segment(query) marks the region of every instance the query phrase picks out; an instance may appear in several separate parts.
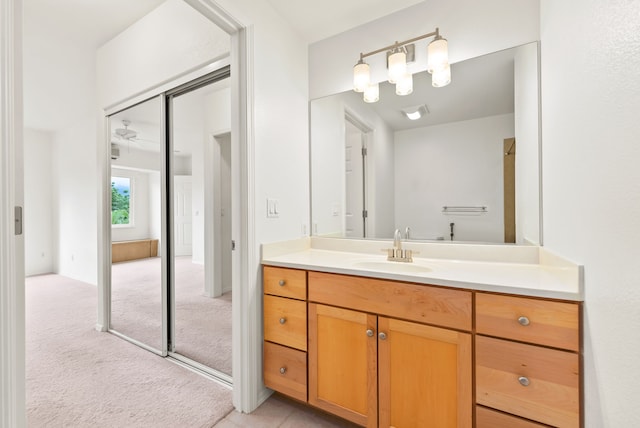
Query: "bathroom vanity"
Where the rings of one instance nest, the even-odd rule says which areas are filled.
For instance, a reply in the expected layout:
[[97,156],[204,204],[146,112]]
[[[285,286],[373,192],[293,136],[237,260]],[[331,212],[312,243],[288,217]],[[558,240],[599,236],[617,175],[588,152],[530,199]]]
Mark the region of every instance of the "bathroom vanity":
[[314,238],[293,242],[263,246],[264,320],[264,383],[269,388],[363,426],[374,427],[580,427],[582,418],[581,327],[582,276],[580,267],[546,252],[542,248],[469,245],[448,246],[444,244],[410,243],[415,253],[421,254],[411,263],[388,262],[382,252],[389,243],[384,241],[362,241]]

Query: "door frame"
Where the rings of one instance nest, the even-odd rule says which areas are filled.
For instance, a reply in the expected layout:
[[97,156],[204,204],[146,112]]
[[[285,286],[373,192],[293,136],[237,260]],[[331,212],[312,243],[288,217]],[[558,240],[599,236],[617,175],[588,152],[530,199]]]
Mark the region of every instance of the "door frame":
[[211,167],[205,169],[204,173],[205,181],[205,194],[204,198],[205,214],[205,295],[212,298],[219,297],[228,291],[233,291],[225,286],[225,269],[227,269],[223,263],[223,253],[228,251],[232,258],[232,238],[226,242],[221,238],[225,236],[223,232],[228,226],[226,219],[223,219],[222,208],[227,208],[228,212],[230,207],[223,203],[223,182],[228,178],[231,182],[231,176],[223,177],[221,167],[223,155],[222,139],[231,136],[231,129],[226,129],[209,133],[204,149],[205,164]]
[[[129,336],[111,328],[111,292],[112,250],[111,197],[110,187],[112,166],[110,154],[106,159],[108,175],[106,183],[98,182],[98,193],[103,192],[108,193],[104,207],[99,205],[97,210],[99,230],[101,217],[105,223],[103,235],[98,234],[98,313],[102,307],[106,308],[104,324],[95,327],[98,331],[111,333],[144,349],[164,357],[168,355],[168,331],[169,313],[167,304],[168,298],[168,291],[164,284],[168,282],[169,274],[168,260],[166,255],[168,247],[167,223],[169,218],[165,209],[161,209],[161,235],[160,239],[161,269],[161,337],[160,347],[156,348],[138,339]],[[164,93],[151,95],[147,98],[130,103],[121,103],[116,107],[105,111],[105,139],[102,145],[111,148],[110,116],[139,104],[157,99],[159,104],[158,112],[160,125],[160,141],[165,141],[167,129]],[[167,157],[166,150],[160,150],[160,190],[167,189],[168,184]],[[160,191],[161,207],[167,206],[167,191]],[[101,284],[101,269],[108,275],[108,280]],[[105,258],[100,258],[100,250],[106,246]],[[106,300],[101,300],[103,295],[100,291],[101,285],[106,295]],[[98,150],[98,158],[100,158],[100,150]],[[103,214],[102,210],[106,210]]]
[[[183,0],[229,35],[231,42],[230,56],[194,70],[189,70],[178,76],[170,84],[166,82],[121,102],[116,106],[108,106],[100,110],[105,118],[98,133],[98,141],[107,142],[109,135],[106,116],[107,112],[133,104],[191,81],[225,65],[231,65],[231,78],[232,190],[233,196],[232,209],[235,214],[232,220],[232,235],[237,246],[232,256],[232,288],[233,292],[232,315],[233,330],[232,337],[233,404],[236,410],[247,413],[251,412],[271,394],[261,383],[261,344],[259,336],[261,321],[248,285],[255,281],[255,270],[259,263],[259,254],[255,244],[255,214],[254,121],[253,117],[254,101],[254,31],[252,25],[246,25],[228,13],[213,0]],[[99,189],[98,212],[98,313],[96,330],[106,331],[109,316],[110,240],[103,238],[109,234],[110,222],[106,215],[106,207],[110,207],[110,193],[105,190],[108,183],[108,160],[110,156],[110,144],[104,144],[98,148]]]
[[[362,142],[362,147],[365,151],[362,156],[363,170],[363,187],[362,191],[363,201],[363,208],[367,213],[366,219],[363,215],[363,229],[365,237],[372,237],[375,233],[375,219],[374,198],[371,189],[376,187],[372,184],[374,179],[374,165],[373,156],[376,149],[372,147],[372,135],[374,127],[361,118],[358,114],[349,108],[344,108],[344,121],[350,123],[360,131]],[[343,204],[346,208],[346,188]],[[346,138],[346,129],[345,131],[345,140]]]
[[23,109],[22,80],[22,0],[0,0],[0,106],[0,197],[0,426],[22,427],[26,425],[25,360],[25,306],[24,235],[15,235],[15,207],[24,207],[23,172]]

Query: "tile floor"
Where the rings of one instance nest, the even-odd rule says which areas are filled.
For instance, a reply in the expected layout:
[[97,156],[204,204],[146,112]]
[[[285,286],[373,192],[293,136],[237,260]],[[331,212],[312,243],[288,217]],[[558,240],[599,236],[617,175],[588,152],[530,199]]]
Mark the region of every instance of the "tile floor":
[[351,423],[296,402],[278,394],[274,394],[251,414],[244,414],[234,411],[229,414],[214,426],[216,428],[235,428],[239,427],[262,428],[332,428],[343,427],[354,428],[358,426]]

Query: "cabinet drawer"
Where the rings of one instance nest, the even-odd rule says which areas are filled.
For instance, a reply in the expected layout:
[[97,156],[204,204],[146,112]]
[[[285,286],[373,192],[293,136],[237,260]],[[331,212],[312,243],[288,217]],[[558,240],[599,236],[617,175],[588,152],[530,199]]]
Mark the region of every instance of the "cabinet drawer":
[[511,342],[499,339],[476,336],[476,402],[480,404],[550,425],[561,427],[578,427],[580,418],[579,367],[579,354]]
[[264,293],[267,294],[304,300],[306,299],[306,287],[307,283],[306,278],[306,271],[293,269],[265,266],[263,270],[263,275]]
[[480,406],[476,406],[476,428],[547,428],[549,425],[544,425],[524,419]]
[[265,386],[299,400],[307,402],[307,353],[268,342],[264,342],[263,368],[264,380]]
[[472,312],[472,293],[468,291],[443,288],[386,280],[316,272],[309,272],[309,301],[328,304],[377,314],[462,330],[471,330]]
[[264,295],[264,339],[273,342],[301,350],[306,351],[307,347],[307,321],[306,302],[274,296]]
[[477,293],[476,298],[476,329],[478,333],[501,337],[570,350],[578,352],[580,348],[579,339],[579,304],[540,300],[536,299]]

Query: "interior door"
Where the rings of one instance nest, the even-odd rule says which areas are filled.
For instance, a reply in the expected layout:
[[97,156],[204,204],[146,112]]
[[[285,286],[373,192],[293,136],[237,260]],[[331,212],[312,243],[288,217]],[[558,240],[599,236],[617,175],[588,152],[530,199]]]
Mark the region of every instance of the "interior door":
[[364,136],[361,130],[354,125],[349,120],[345,120],[345,183],[346,193],[345,216],[345,236],[359,238],[366,237],[365,217],[365,159],[366,149],[363,144]]
[[192,176],[174,176],[174,177],[174,192],[173,196],[174,208],[174,235],[175,239],[174,246],[175,256],[188,256],[192,255],[192,204]]
[[508,138],[503,140],[503,165],[504,187],[504,243],[516,243],[516,233],[515,192],[516,144],[515,138]]
[[[173,231],[170,264],[170,355],[230,383],[231,379],[232,353],[231,323],[232,305],[231,282],[214,294],[206,280],[213,281],[231,268],[230,258],[222,258],[223,252],[231,253],[231,240],[222,217],[230,220],[231,211],[228,205],[231,182],[229,173],[224,173],[224,154],[230,151],[230,144],[212,141],[212,131],[224,128],[226,117],[222,112],[231,110],[228,71],[207,82],[197,82],[193,86],[187,85],[167,95],[168,139],[170,158],[170,198],[173,206],[168,211],[173,213],[169,230]],[[231,143],[228,131],[226,142]],[[223,260],[227,262],[226,266],[221,265]]]
[[110,331],[123,336],[156,353],[166,356],[166,292],[163,286],[166,273],[166,266],[162,257],[165,241],[163,209],[165,172],[164,167],[164,96],[159,96],[109,116],[111,148],[111,213],[112,225],[111,229],[112,255],[110,295]]

